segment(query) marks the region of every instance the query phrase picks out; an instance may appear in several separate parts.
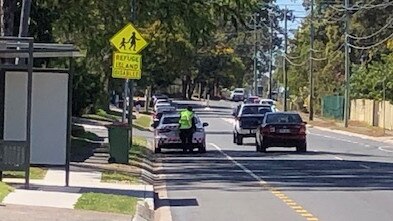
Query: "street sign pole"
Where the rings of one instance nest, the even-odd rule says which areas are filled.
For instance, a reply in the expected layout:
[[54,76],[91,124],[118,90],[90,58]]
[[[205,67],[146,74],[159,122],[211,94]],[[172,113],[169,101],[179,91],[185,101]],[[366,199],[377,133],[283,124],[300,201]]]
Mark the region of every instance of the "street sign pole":
[[[133,100],[134,94],[134,80],[131,79],[129,82],[130,93],[129,106],[129,112],[128,121],[130,129],[130,145],[131,149],[133,145],[133,128],[132,124],[133,116],[133,108],[134,104]],[[136,0],[131,0],[131,22],[135,22],[137,18],[136,9]]]
[[125,79],[124,83],[123,102],[123,109],[122,122],[125,123],[127,118],[127,105],[128,89],[128,79]]
[[[142,67],[142,56],[140,53],[148,44],[147,42],[138,30],[134,27],[131,22],[126,25],[119,31],[110,39],[111,44],[117,49],[113,54],[112,77],[115,78],[127,79],[125,85],[125,94],[128,94],[128,121],[130,140],[131,147],[133,142],[132,143],[133,128],[132,123],[133,119],[134,95],[134,80],[138,80],[141,79]],[[137,5],[135,0],[131,0],[130,4],[131,8],[131,21],[136,21]],[[125,106],[124,113],[127,109]],[[127,106],[127,102],[123,105]]]

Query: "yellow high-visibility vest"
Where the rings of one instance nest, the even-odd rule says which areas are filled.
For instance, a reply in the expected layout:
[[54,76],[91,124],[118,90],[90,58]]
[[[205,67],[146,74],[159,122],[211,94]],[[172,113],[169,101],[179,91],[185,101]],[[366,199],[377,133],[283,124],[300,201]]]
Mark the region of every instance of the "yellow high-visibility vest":
[[179,122],[180,126],[180,129],[190,129],[192,126],[193,112],[187,110],[180,112],[180,118]]

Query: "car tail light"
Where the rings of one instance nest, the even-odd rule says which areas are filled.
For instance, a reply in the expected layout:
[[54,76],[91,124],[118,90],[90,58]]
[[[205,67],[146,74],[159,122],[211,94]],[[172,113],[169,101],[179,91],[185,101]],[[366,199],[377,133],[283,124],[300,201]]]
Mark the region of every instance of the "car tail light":
[[306,134],[306,126],[305,125],[301,125],[300,129],[299,130],[299,134]]
[[269,126],[265,127],[264,127],[261,132],[264,133],[274,133],[275,131],[275,127]]

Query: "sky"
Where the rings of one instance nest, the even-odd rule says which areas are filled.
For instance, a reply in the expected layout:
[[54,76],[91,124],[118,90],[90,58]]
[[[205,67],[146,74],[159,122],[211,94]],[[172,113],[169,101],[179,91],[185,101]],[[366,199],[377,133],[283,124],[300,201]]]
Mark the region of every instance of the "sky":
[[[289,30],[293,29],[297,29],[300,24],[302,20],[303,19],[298,17],[304,17],[308,14],[307,13],[302,5],[303,1],[304,0],[276,0],[276,4],[277,4],[283,9],[287,6],[289,10],[293,10],[294,15],[297,17],[294,22],[290,21],[289,20],[287,24]],[[284,22],[281,22],[281,26],[284,27]]]

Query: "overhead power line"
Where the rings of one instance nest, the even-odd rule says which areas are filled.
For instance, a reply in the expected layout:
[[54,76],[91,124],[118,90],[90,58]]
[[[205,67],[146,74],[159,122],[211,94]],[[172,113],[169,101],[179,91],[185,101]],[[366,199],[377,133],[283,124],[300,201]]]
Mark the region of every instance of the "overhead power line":
[[[377,8],[385,8],[391,6],[393,6],[393,2],[389,2],[385,3],[373,5],[372,3],[370,3],[366,5],[360,6],[362,5],[355,5],[351,7],[345,8],[347,7],[338,7],[331,5],[329,5],[329,7],[337,11],[340,11],[345,12],[346,10],[351,11],[356,11],[372,9]],[[373,2],[375,2],[374,0]]]
[[390,27],[392,27],[393,23],[393,20],[391,16],[390,19],[389,19],[387,24],[379,30],[370,35],[366,36],[363,36],[361,37],[348,34],[348,38],[349,37],[353,39],[360,40],[364,40],[369,39],[377,35],[383,31],[384,30]]
[[301,67],[305,65],[310,60],[305,60],[304,62],[299,64],[297,63],[293,63],[295,62],[291,61],[286,55],[285,58],[290,64],[294,66]]
[[373,48],[378,46],[393,38],[393,33],[391,33],[391,35],[379,42],[369,46],[358,46],[348,43],[349,46],[356,49],[365,50]]

